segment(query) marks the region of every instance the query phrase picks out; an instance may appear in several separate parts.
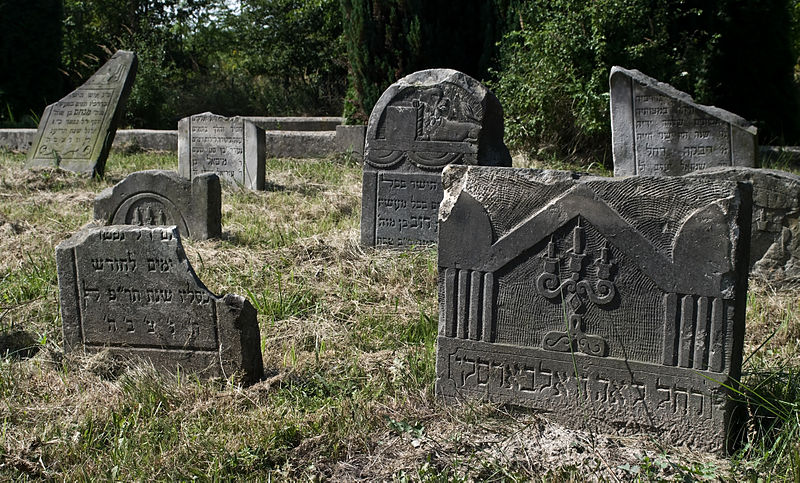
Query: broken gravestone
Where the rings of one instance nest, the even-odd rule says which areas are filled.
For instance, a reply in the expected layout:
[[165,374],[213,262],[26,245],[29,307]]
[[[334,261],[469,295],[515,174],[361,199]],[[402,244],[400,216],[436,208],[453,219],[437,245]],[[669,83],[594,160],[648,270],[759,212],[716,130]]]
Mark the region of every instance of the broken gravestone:
[[189,180],[172,171],[160,170],[147,170],[133,173],[112,187],[106,189],[96,197],[94,205],[94,218],[110,225],[124,225],[153,226],[176,225],[181,236],[199,240],[217,237],[221,235],[221,189],[219,177],[214,173],[204,173]]
[[253,382],[261,377],[263,370],[256,310],[246,299],[238,295],[217,296],[210,292],[196,276],[186,257],[175,227],[114,226],[88,227],[57,246],[56,255],[65,351],[83,350],[91,352],[107,350],[115,357],[148,359],[157,368],[171,373],[178,369],[205,377],[230,377],[236,374],[245,382]]
[[503,140],[503,113],[499,101],[486,87],[465,74],[453,70],[435,69],[417,72],[399,80],[385,91],[374,107],[367,126],[363,173],[361,228],[361,244],[369,246],[376,245],[394,247],[437,242],[437,208],[442,198],[441,169],[448,164],[477,164],[495,166],[511,166],[511,159]]
[[27,167],[58,167],[75,172],[99,176],[103,175],[107,157],[115,136],[117,126],[122,116],[127,98],[135,78],[137,67],[137,56],[131,51],[117,51],[103,66],[82,85],[59,101],[46,107],[40,121],[32,146],[29,150]]
[[725,179],[735,181],[751,182],[753,187],[753,206],[750,249],[750,276],[758,278],[778,285],[800,281],[800,176],[782,171],[764,169],[737,167],[703,169],[687,176],[708,179]]
[[614,176],[639,175],[680,175],[696,170],[719,166],[735,166],[756,167],[758,163],[757,129],[743,118],[719,108],[697,104],[689,95],[639,72],[613,66],[610,76],[611,115]]
[[178,129],[178,156],[179,164],[178,171],[181,176],[190,179],[207,172],[217,173],[223,181],[229,181],[253,190],[260,190],[264,188],[265,152],[265,131],[253,123],[241,117],[228,118],[210,113],[203,113],[180,119]]
[[439,295],[440,313],[436,363],[436,392],[448,398],[481,398],[531,407],[549,414],[564,423],[586,429],[629,434],[648,430],[667,442],[722,452],[737,423],[731,389],[740,375],[742,360],[751,202],[749,184],[670,177],[585,178],[568,172],[453,166],[443,172],[445,195],[440,209],[439,256]]

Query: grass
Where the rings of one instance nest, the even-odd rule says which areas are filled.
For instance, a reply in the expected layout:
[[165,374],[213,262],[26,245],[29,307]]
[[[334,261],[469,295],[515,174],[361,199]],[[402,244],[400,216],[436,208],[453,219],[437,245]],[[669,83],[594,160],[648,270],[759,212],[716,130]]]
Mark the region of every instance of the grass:
[[[113,480],[299,479],[424,481],[523,480],[586,481],[754,479],[799,481],[800,302],[794,293],[753,285],[749,299],[743,398],[753,414],[745,446],[728,460],[679,448],[662,448],[646,436],[627,438],[567,430],[530,411],[492,404],[445,405],[434,397],[434,356],[438,314],[436,249],[421,248],[401,253],[359,247],[360,167],[346,160],[268,160],[268,189],[259,193],[228,187],[223,192],[223,237],[219,240],[184,242],[187,254],[198,275],[213,292],[245,294],[258,310],[266,379],[249,387],[196,379],[188,375],[162,375],[145,366],[124,366],[102,354],[89,357],[63,353],[53,248],[90,220],[94,196],[132,171],[151,168],[176,169],[176,158],[168,155],[111,154],[105,180],[92,180],[62,171],[24,171],[22,155],[0,155],[0,479]],[[570,165],[521,160],[527,166],[575,168]]]

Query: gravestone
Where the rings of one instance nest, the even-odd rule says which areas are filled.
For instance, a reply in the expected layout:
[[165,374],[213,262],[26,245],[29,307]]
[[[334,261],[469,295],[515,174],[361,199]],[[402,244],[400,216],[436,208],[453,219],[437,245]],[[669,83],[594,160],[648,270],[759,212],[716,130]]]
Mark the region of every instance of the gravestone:
[[441,169],[448,164],[477,164],[495,166],[511,166],[511,159],[503,140],[503,112],[497,98],[479,82],[460,72],[443,68],[417,72],[399,80],[385,91],[374,107],[367,126],[363,172],[361,227],[361,244],[369,246],[385,246],[394,247],[437,242],[437,210],[442,197]]
[[105,163],[124,109],[125,104],[136,75],[137,59],[133,52],[119,51],[82,85],[59,101],[46,107],[42,116],[31,148],[28,152],[27,167],[60,167],[69,171],[100,176],[104,173]]
[[639,175],[680,175],[696,170],[719,166],[735,166],[756,167],[758,163],[757,129],[742,118],[720,108],[696,104],[689,95],[643,74],[636,70],[629,70],[616,66],[611,69],[610,80],[611,115],[614,176]]
[[263,372],[260,348],[260,337],[255,309],[246,299],[238,295],[217,296],[210,292],[196,276],[186,257],[176,227],[113,226],[88,227],[57,246],[56,255],[65,351],[84,350],[88,352],[107,350],[116,357],[148,359],[157,368],[171,373],[178,369],[205,377],[230,377],[237,373],[245,383],[258,380]]
[[212,172],[218,174],[222,180],[235,183],[254,190],[264,189],[265,137],[264,131],[253,123],[241,117],[228,118],[207,112],[180,119],[178,127],[178,171],[181,176],[191,179],[203,173]]
[[751,200],[749,184],[670,177],[597,178],[567,172],[454,166],[443,171],[445,194],[440,210],[439,254],[439,321],[436,392],[448,398],[483,398],[535,408],[565,423],[585,429],[626,434],[649,430],[666,442],[723,452],[727,438],[735,429],[737,408],[726,385],[735,387],[742,361]]
[[148,170],[133,173],[112,187],[106,189],[95,198],[94,209],[94,218],[110,225],[122,225],[155,226],[176,225],[181,236],[199,240],[217,237],[221,235],[221,189],[219,177],[214,173],[206,173],[196,176],[191,181],[172,171],[160,170]]
[[800,176],[782,171],[739,167],[713,168],[691,173],[687,176],[706,179],[725,179],[734,181],[751,182],[753,187],[753,206],[750,251],[750,276],[778,285],[800,281]]

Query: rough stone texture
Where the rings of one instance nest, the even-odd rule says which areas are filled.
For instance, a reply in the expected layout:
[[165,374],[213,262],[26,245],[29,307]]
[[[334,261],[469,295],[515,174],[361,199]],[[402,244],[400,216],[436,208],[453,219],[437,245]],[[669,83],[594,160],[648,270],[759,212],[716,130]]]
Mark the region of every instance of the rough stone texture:
[[244,297],[229,294],[219,297],[210,292],[196,276],[185,255],[175,227],[108,226],[86,228],[56,247],[56,254],[65,351],[84,350],[90,352],[107,349],[116,357],[149,359],[160,370],[196,373],[204,377],[230,377],[237,374],[246,382],[257,381],[263,373],[259,333],[255,309]]
[[241,117],[228,118],[207,112],[180,119],[178,129],[178,156],[179,164],[178,171],[181,176],[191,179],[200,174],[208,172],[217,173],[223,181],[232,182],[254,190],[264,189],[265,138],[264,131],[251,122]]
[[46,107],[42,116],[31,148],[28,152],[28,167],[52,167],[57,165],[66,170],[99,176],[103,175],[106,160],[115,136],[117,125],[122,115],[126,101],[136,75],[137,59],[133,52],[118,51],[102,67],[81,86],[59,101]]
[[148,170],[133,173],[112,187],[106,189],[96,197],[94,205],[94,218],[110,225],[164,226],[169,225],[176,225],[181,236],[200,240],[221,236],[221,192],[220,179],[216,173],[208,173],[200,174],[190,181],[171,171],[161,170]]
[[636,175],[680,175],[696,170],[719,166],[737,166],[756,167],[758,163],[757,130],[743,118],[719,108],[697,104],[689,95],[643,74],[636,70],[629,70],[616,66],[611,69],[610,80],[612,139],[615,176]]
[[361,228],[362,245],[395,247],[417,244],[435,243],[437,239],[437,210],[442,197],[441,170],[448,164],[477,164],[493,166],[511,166],[511,158],[503,140],[503,113],[499,101],[485,86],[463,73],[446,69],[435,69],[416,72],[396,82],[384,92],[374,107],[367,126],[363,173]]
[[266,140],[265,157],[270,158],[276,157],[283,158],[321,158],[337,153],[336,131],[265,131]]
[[722,452],[728,435],[737,428],[736,406],[723,384],[734,385],[740,374],[744,333],[751,199],[749,184],[670,177],[599,178],[555,171],[452,166],[443,171],[445,197],[440,208],[439,259],[439,332],[437,342],[436,393],[450,398],[473,397],[513,403],[541,410],[566,424],[594,430],[627,433],[650,431],[666,442]]
[[340,117],[274,117],[246,116],[244,118],[252,122],[265,131],[335,131],[337,126],[344,122],[344,119]]
[[142,151],[172,152],[177,152],[178,134],[177,130],[160,130],[138,129],[132,129],[130,130],[118,130],[114,142],[112,146],[112,150],[117,150],[133,152]]
[[340,125],[336,127],[336,143],[338,152],[343,153],[352,153],[358,156],[359,159],[363,159],[364,149],[366,130],[366,126],[360,125]]
[[782,171],[739,167],[715,168],[698,171],[687,176],[714,180],[718,179],[751,182],[753,187],[753,206],[750,251],[750,276],[759,278],[777,284],[800,281],[800,176]]

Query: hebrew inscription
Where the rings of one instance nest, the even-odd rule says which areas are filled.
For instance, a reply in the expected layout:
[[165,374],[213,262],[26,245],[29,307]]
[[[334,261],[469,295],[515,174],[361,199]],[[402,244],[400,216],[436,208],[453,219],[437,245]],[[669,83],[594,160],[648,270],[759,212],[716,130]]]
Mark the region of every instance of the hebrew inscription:
[[146,358],[162,369],[173,371],[177,368],[210,376],[228,377],[238,373],[250,381],[261,376],[260,339],[254,310],[246,300],[237,296],[216,297],[198,280],[185,258],[176,227],[115,226],[86,228],[56,248],[65,345],[68,351],[83,348],[90,351],[106,349],[117,355]]
[[81,86],[59,101],[46,107],[42,117],[28,157],[28,167],[57,167],[81,173],[102,176],[106,160],[116,132],[116,128],[122,113],[136,74],[137,60],[133,52],[119,51]]
[[264,168],[265,138],[264,131],[251,122],[241,117],[227,118],[209,113],[204,113],[182,119],[179,123],[179,171],[183,177],[192,179],[201,174],[209,172],[217,173],[222,180],[232,182],[253,189],[263,189],[264,179]]
[[729,388],[734,387],[741,371],[746,294],[751,198],[750,186],[726,181],[690,182],[688,178],[630,177],[616,180],[580,176],[574,173],[451,165],[444,170],[444,196],[439,213],[439,336],[437,340],[437,393],[448,398],[481,398],[523,405],[544,411],[568,425],[626,433],[649,431],[666,442],[721,452],[728,448],[728,436],[737,425],[736,406]]
[[678,175],[715,166],[757,166],[756,129],[742,118],[722,109],[696,104],[690,96],[637,71],[614,67],[611,72],[612,140],[614,151],[615,175]]
[[502,139],[503,133],[502,109],[493,94],[472,78],[452,70],[438,69],[417,72],[398,81],[387,89],[373,109],[367,129],[364,159],[361,234],[362,244],[393,247],[436,242],[436,215],[442,196],[440,177],[441,169],[448,164],[478,164],[510,167],[511,159]]

